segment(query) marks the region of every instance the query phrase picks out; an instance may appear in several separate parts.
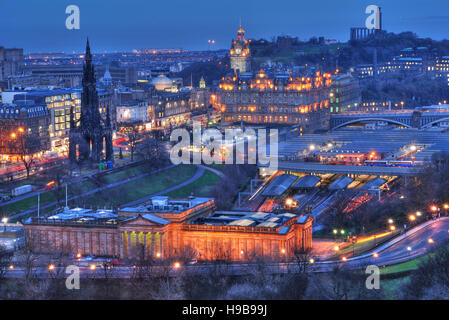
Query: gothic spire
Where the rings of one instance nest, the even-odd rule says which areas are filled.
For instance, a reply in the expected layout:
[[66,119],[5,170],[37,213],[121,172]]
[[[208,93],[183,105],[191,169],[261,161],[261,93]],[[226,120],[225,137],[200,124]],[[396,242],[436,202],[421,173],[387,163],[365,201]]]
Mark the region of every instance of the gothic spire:
[[86,48],[85,59],[86,63],[88,61],[92,61],[92,57],[90,48],[89,39],[87,38]]

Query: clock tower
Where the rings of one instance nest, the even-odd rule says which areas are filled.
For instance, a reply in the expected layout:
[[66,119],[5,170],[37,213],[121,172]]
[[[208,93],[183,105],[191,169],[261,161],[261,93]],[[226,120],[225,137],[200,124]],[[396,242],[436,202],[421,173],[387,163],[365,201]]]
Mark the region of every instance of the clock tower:
[[236,73],[244,73],[250,71],[250,53],[249,42],[245,38],[245,32],[241,26],[240,26],[237,32],[237,37],[234,41],[233,39],[230,52],[230,56],[231,68]]

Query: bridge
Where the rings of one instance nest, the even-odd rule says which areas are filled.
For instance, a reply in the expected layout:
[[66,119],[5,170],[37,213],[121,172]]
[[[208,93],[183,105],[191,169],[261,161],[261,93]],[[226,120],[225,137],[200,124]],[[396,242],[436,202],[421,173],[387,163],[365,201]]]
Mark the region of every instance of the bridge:
[[421,170],[415,167],[411,168],[405,167],[392,167],[370,166],[346,165],[329,165],[311,162],[289,161],[279,161],[278,166],[278,170],[289,172],[302,173],[329,174],[359,175],[389,176],[391,177],[400,176],[415,176]]
[[411,110],[384,111],[380,112],[349,112],[337,114],[332,114],[330,120],[330,129],[335,130],[353,124],[371,122],[382,122],[392,124],[403,127],[409,128],[426,129],[434,127],[449,127],[449,105],[445,105],[443,106],[434,106]]

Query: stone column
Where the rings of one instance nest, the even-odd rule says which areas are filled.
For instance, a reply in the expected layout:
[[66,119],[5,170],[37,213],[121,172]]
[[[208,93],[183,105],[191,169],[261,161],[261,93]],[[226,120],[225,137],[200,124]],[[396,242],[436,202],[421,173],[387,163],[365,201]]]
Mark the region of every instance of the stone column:
[[131,232],[129,231],[127,231],[127,258],[130,259],[131,259],[132,244],[131,241]]

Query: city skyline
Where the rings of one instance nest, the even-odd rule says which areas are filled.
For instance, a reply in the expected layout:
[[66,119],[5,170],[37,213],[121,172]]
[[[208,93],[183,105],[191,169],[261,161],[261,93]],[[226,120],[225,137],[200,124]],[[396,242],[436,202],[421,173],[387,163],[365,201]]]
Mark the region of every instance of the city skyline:
[[[367,16],[364,12],[367,5],[374,4],[382,7],[384,29],[390,32],[412,31],[423,37],[428,37],[438,40],[446,38],[445,26],[449,19],[449,15],[439,14],[449,10],[449,3],[442,0],[423,1],[417,0],[407,5],[385,1],[345,1],[337,3],[333,1],[323,0],[310,3],[294,3],[285,0],[278,2],[273,6],[268,0],[239,2],[233,1],[222,3],[203,1],[192,3],[177,1],[169,3],[140,3],[135,0],[128,1],[126,8],[119,0],[108,1],[107,7],[103,2],[92,3],[84,0],[72,1],[62,1],[55,4],[49,0],[44,0],[28,3],[7,0],[3,5],[6,10],[0,11],[0,35],[4,47],[23,47],[26,52],[81,52],[87,35],[95,44],[92,51],[99,52],[130,51],[134,49],[151,48],[177,48],[191,50],[226,49],[237,30],[240,20],[249,38],[264,38],[269,40],[276,35],[287,35],[298,36],[302,41],[313,36],[322,36],[344,42],[349,39],[349,27],[363,27]],[[65,25],[65,8],[72,4],[78,5],[81,12],[81,30],[66,30]],[[216,44],[211,47],[208,43],[208,39],[214,39]],[[19,15],[23,19],[15,19]]]

